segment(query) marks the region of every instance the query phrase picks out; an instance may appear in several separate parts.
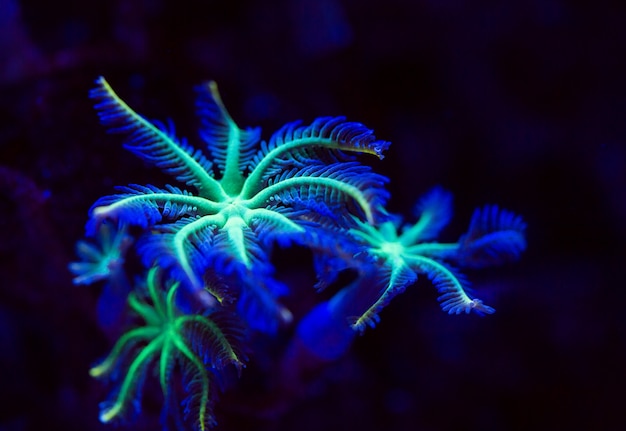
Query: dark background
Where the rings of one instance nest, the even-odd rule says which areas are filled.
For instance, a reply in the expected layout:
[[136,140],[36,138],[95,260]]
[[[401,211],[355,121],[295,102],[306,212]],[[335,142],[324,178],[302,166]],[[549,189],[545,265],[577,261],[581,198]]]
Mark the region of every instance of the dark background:
[[[484,430],[623,429],[626,376],[626,248],[626,31],[626,7],[623,2],[432,0],[313,0],[190,2],[166,0],[53,1],[0,0],[0,430],[114,430],[97,422],[97,407],[108,389],[87,376],[88,367],[111,346],[94,319],[98,288],[74,288],[66,268],[83,228],[90,204],[118,184],[162,184],[167,180],[122,148],[120,138],[105,134],[86,95],[95,78],[102,74],[130,105],[150,118],[173,118],[179,134],[194,140],[193,86],[209,78],[217,81],[228,109],[240,126],[261,125],[266,137],[284,122],[340,114],[373,128],[379,138],[394,142],[383,161],[365,160],[390,178],[390,210],[408,215],[417,197],[438,183],[455,194],[455,218],[442,237],[453,241],[466,227],[474,207],[493,202],[523,215],[528,225],[528,250],[519,264],[467,274],[481,297],[499,310],[493,316],[449,316],[439,310],[434,291],[425,280],[417,283],[382,312],[382,324],[359,338],[348,356],[319,372],[286,412],[272,415],[246,393],[260,390],[245,375],[218,403],[218,429],[295,430]],[[143,409],[146,424],[158,409],[158,396]]]

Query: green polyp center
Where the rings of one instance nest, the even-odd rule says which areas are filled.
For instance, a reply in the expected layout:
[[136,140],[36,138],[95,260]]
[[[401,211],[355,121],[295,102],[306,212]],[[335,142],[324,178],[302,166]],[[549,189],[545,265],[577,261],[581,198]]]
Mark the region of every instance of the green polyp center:
[[176,334],[177,332],[176,323],[176,319],[174,316],[172,319],[164,320],[163,324],[161,326],[162,332],[168,335],[168,336],[172,336]]
[[382,253],[388,256],[393,257],[399,257],[403,254],[404,250],[404,246],[399,242],[386,242],[381,245],[380,249]]
[[245,213],[249,210],[242,202],[239,198],[232,198],[225,204],[221,212],[227,221],[233,218],[237,218],[244,219]]
[[243,176],[240,172],[236,171],[232,172],[232,171],[228,173],[230,177],[223,177],[220,182],[224,193],[232,199],[236,199],[240,196],[243,186],[244,180]]

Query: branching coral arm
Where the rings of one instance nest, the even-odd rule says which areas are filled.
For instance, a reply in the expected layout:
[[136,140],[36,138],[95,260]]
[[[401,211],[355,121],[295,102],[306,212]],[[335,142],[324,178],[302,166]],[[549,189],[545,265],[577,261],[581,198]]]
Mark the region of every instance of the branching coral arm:
[[95,106],[101,122],[106,126],[110,127],[111,132],[129,134],[125,147],[148,162],[153,164],[172,175],[178,180],[197,188],[201,195],[210,199],[217,200],[224,198],[224,193],[218,182],[210,176],[211,164],[199,151],[195,151],[184,142],[179,142],[173,137],[173,133],[168,133],[164,127],[159,127],[139,115],[124,102],[113,90],[103,77],[99,77],[96,81],[96,86],[90,93],[90,97],[98,102]]

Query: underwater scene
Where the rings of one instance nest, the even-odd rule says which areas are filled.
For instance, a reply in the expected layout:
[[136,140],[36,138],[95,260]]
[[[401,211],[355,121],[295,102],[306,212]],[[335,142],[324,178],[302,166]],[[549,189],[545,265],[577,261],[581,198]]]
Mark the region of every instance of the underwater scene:
[[0,0],[0,431],[61,430],[287,431],[292,430],[481,430],[625,429],[622,411],[626,356],[626,122],[626,5],[608,2],[585,5],[555,0],[517,2],[325,0],[232,1],[115,0],[104,2]]

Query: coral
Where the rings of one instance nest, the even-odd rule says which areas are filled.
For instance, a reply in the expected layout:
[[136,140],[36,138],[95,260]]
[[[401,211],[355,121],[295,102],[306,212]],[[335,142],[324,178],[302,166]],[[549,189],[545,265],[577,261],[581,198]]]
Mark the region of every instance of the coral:
[[517,259],[526,246],[524,235],[525,225],[521,218],[506,210],[501,210],[496,206],[489,206],[476,210],[472,218],[468,232],[456,243],[440,243],[433,241],[451,217],[451,194],[437,187],[426,195],[417,206],[418,220],[413,224],[401,224],[401,218],[374,226],[358,221],[358,227],[350,229],[350,235],[367,246],[366,253],[372,258],[377,269],[374,277],[367,277],[367,282],[380,288],[379,298],[364,312],[354,320],[353,327],[362,332],[367,325],[374,327],[379,319],[378,313],[388,304],[390,300],[416,281],[418,274],[423,274],[430,279],[441,295],[438,299],[443,310],[451,314],[474,311],[479,313],[492,314],[495,310],[478,299],[470,297],[466,291],[467,281],[456,271],[457,267],[483,267]]
[[127,234],[127,227],[123,225],[117,226],[109,222],[99,224],[97,235],[97,245],[87,241],[78,241],[76,245],[76,253],[81,261],[70,263],[69,269],[75,276],[73,283],[77,285],[91,284],[97,281],[116,277],[116,275],[122,272],[125,252],[132,243],[132,237]]
[[[175,416],[177,422],[192,424],[194,429],[205,430],[215,423],[211,408],[211,402],[215,395],[213,386],[216,375],[230,364],[240,370],[243,366],[243,358],[236,345],[242,334],[233,330],[237,326],[224,323],[207,311],[188,314],[182,312],[176,304],[179,282],[167,282],[165,286],[160,283],[158,268],[150,268],[145,281],[129,294],[128,303],[131,310],[143,321],[143,325],[130,329],[122,335],[104,360],[90,370],[90,375],[99,378],[122,376],[117,390],[113,392],[112,398],[101,405],[100,420],[105,423],[130,414],[133,404],[139,404],[142,384],[153,365],[158,371],[159,383],[170,412]],[[185,398],[179,402],[173,380],[177,367],[185,384]],[[184,406],[184,416],[180,418],[179,405]]]
[[387,194],[383,187],[387,180],[354,160],[348,153],[366,153],[381,157],[389,143],[376,140],[372,132],[359,123],[348,122],[342,117],[319,118],[306,127],[297,122],[286,124],[267,141],[260,141],[260,130],[256,128],[240,129],[230,117],[221,100],[214,82],[198,87],[198,111],[202,124],[200,135],[211,158],[175,137],[173,125],[148,121],[136,113],[117,96],[102,77],[90,96],[95,100],[101,121],[113,132],[128,135],[125,146],[134,153],[195,190],[197,194],[169,185],[163,187],[133,185],[118,188],[121,193],[99,199],[91,208],[87,234],[92,235],[103,220],[111,219],[150,230],[140,240],[138,248],[146,266],[157,265],[172,269],[174,275],[200,293],[203,289],[203,277],[209,271],[228,276],[234,272],[245,281],[251,274],[262,275],[271,273],[268,251],[274,242],[285,244],[292,242],[311,245],[320,241],[325,226],[350,225],[354,216],[373,222],[381,213]]
[[[177,137],[172,123],[146,120],[118,97],[102,77],[90,94],[101,121],[111,132],[126,135],[125,147],[149,164],[160,169],[192,191],[173,185],[158,186],[133,184],[118,188],[118,193],[98,199],[90,209],[86,230],[92,242],[80,241],[76,249],[81,261],[70,264],[76,285],[107,281],[99,308],[117,311],[117,319],[102,321],[125,328],[108,357],[90,371],[93,377],[110,377],[117,386],[110,400],[102,404],[100,419],[105,423],[139,411],[143,382],[154,367],[164,396],[163,423],[203,430],[216,423],[212,410],[216,384],[222,379],[228,364],[241,371],[244,345],[262,356],[279,355],[268,361],[278,365],[280,386],[301,384],[310,370],[343,356],[359,333],[378,322],[380,311],[422,273],[438,288],[442,309],[451,314],[465,312],[492,313],[494,309],[468,294],[468,283],[458,270],[462,268],[478,268],[515,260],[525,248],[524,223],[519,216],[491,205],[475,211],[468,230],[455,244],[434,242],[451,217],[451,194],[436,187],[416,205],[417,222],[403,225],[401,216],[390,215],[385,208],[387,179],[356,159],[360,153],[382,157],[390,143],[377,140],[370,129],[341,117],[320,117],[306,126],[299,122],[288,123],[266,140],[261,140],[259,128],[239,128],[225,109],[214,81],[198,87],[197,110],[205,153]],[[285,296],[294,301],[292,286],[276,279],[271,259],[274,245],[285,247],[296,244],[312,250],[318,292],[330,287],[339,289],[328,297],[295,311],[283,303]],[[351,269],[356,276],[342,285],[340,274]],[[127,254],[138,258],[127,264]],[[291,399],[294,392],[287,390],[284,397]]]

